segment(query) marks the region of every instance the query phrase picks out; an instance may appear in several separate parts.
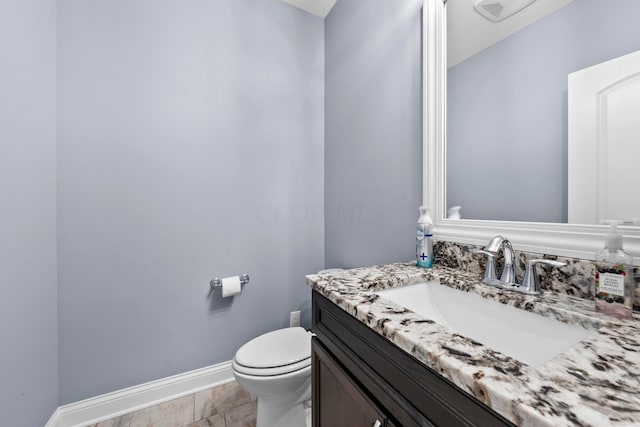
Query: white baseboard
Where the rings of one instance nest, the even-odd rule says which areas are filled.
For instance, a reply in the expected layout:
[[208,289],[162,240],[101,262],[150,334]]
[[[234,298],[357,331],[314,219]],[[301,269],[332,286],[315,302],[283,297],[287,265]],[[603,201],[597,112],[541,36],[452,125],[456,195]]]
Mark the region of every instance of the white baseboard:
[[124,389],[59,407],[44,427],[82,427],[93,424],[164,402],[178,398],[229,382],[234,380],[231,368],[231,361],[215,365]]

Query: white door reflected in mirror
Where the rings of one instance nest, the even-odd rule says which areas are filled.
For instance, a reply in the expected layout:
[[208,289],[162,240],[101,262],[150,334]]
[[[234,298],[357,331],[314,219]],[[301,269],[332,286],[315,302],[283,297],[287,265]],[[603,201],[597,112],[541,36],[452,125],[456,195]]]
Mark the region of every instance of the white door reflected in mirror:
[[640,214],[640,198],[636,197],[640,182],[640,174],[636,173],[640,156],[640,121],[637,116],[640,109],[640,51],[613,59],[570,74],[568,80],[568,223],[597,224],[609,219],[632,220]]

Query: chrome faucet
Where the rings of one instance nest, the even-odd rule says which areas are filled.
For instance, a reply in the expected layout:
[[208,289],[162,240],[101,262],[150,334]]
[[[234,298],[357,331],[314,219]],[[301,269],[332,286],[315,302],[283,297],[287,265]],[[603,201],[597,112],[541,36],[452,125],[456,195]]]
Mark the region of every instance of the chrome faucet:
[[[511,242],[503,236],[494,236],[484,249],[471,248],[468,252],[485,254],[488,257],[482,282],[488,285],[495,286],[521,293],[531,295],[540,295],[541,291],[535,266],[538,264],[546,264],[558,267],[566,265],[566,263],[552,260],[542,259],[532,259],[527,262],[522,284],[517,283],[515,264],[515,254]],[[500,280],[497,279],[496,271],[495,258],[500,252],[502,250],[504,257],[504,265]]]
[[[468,252],[479,253],[487,255],[487,263],[482,282],[489,285],[500,286],[507,284],[515,284],[515,257],[511,242],[503,236],[496,236],[482,249],[471,248]],[[499,254],[502,249],[504,256],[504,267],[499,281],[496,274],[495,257]]]

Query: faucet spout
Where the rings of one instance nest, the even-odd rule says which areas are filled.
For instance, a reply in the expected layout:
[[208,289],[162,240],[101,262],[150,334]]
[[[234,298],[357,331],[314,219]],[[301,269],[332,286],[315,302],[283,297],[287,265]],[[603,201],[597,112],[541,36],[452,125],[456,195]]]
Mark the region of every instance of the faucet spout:
[[501,251],[504,256],[504,265],[500,280],[495,279],[482,281],[487,284],[509,287],[516,285],[515,254],[511,242],[503,236],[497,235],[486,245],[483,251],[476,251],[492,256],[488,257],[491,262],[486,265],[495,271],[494,259]]
[[[499,235],[492,238],[490,242],[486,245],[484,249],[470,249],[469,251],[473,253],[479,253],[487,255],[487,263],[485,269],[485,273],[482,282],[489,285],[500,286],[512,286],[516,284],[515,263],[515,256],[511,242],[505,237]],[[504,267],[499,281],[496,276],[495,257],[502,251],[504,255]]]
[[508,239],[504,239],[501,246],[503,251],[504,257],[504,266],[500,281],[506,286],[513,286],[517,285],[515,265],[515,256],[513,248],[511,243]]

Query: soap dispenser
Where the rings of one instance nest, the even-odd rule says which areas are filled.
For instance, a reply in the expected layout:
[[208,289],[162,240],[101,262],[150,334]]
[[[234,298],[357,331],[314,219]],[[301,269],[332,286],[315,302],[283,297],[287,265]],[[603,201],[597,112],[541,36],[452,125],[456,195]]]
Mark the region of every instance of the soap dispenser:
[[605,238],[605,248],[596,254],[595,293],[595,305],[597,311],[623,318],[632,318],[632,313],[634,288],[632,272],[633,257],[623,251],[623,239],[617,230],[618,221],[607,221],[610,225],[610,229]]
[[424,205],[419,208],[420,214],[417,223],[416,250],[416,263],[418,267],[428,268],[432,268],[434,256],[433,252],[432,229],[433,223],[430,216],[429,207]]

